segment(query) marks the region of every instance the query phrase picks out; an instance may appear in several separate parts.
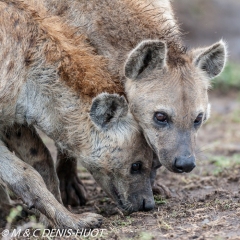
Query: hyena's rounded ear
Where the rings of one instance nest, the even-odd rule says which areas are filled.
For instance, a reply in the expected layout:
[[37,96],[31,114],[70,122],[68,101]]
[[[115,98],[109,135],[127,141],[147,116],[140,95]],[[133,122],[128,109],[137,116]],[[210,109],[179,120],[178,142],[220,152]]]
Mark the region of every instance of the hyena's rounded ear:
[[166,63],[167,48],[165,42],[158,40],[144,40],[135,48],[131,51],[125,64],[125,75],[127,78],[134,79],[139,79],[147,74],[152,70],[156,68],[161,69],[163,68]]
[[209,47],[200,49],[193,50],[193,63],[198,67],[205,72],[210,79],[215,77],[219,75],[222,71],[224,68],[227,58],[227,49],[226,42],[225,44],[222,40],[217,43],[216,43]]
[[107,130],[119,122],[123,118],[127,116],[128,112],[128,105],[126,99],[122,96],[117,95],[119,94],[114,94],[102,93],[93,99],[92,104],[90,111],[90,117],[91,119],[97,127]]

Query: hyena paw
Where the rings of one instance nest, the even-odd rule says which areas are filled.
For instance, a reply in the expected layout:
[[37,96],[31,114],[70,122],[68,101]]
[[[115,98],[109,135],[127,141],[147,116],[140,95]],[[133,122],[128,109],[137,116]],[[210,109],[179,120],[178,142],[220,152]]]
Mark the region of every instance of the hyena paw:
[[83,222],[84,228],[89,229],[99,228],[102,224],[103,220],[103,216],[99,215],[100,214],[90,213],[84,213],[80,215],[82,217],[80,218],[85,220],[81,220],[80,219],[80,224],[82,224]]
[[169,198],[173,197],[172,196],[171,192],[170,192],[169,188],[162,184],[156,183],[155,183],[152,188],[154,196],[155,195],[159,195],[159,194],[164,197]]
[[100,215],[93,213],[84,213],[82,214],[72,214],[67,216],[58,215],[57,219],[58,225],[58,227],[65,229],[71,229],[76,231],[82,229],[88,229],[86,230],[98,228],[101,226],[103,219],[104,218]]
[[65,206],[71,205],[69,206],[81,206],[86,204],[87,198],[87,193],[86,189],[81,181],[78,177],[77,174],[74,174],[69,177],[71,178],[65,179],[66,178],[59,179],[60,181],[60,189],[63,203],[64,203]]

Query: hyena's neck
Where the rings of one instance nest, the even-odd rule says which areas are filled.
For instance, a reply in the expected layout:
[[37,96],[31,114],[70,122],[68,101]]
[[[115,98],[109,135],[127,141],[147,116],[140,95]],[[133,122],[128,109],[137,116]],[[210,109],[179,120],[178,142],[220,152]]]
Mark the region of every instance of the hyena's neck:
[[[171,62],[174,62],[175,57],[182,53],[181,35],[172,10],[169,0],[111,0],[100,1],[96,0],[85,0],[81,1],[75,0],[67,1],[61,1],[61,3],[53,4],[57,1],[53,0],[49,2],[50,8],[54,6],[57,10],[53,10],[55,14],[61,14],[70,21],[69,22],[76,26],[80,26],[79,31],[83,32],[90,40],[91,44],[95,47],[98,54],[103,55],[109,62],[108,67],[112,75],[117,76],[124,79],[124,75],[123,70],[126,59],[129,52],[138,45],[141,41],[151,39],[159,39],[164,41],[167,43]],[[62,9],[67,9],[63,12],[59,11]],[[67,4],[69,8],[63,6]]]
[[89,110],[91,106],[91,98],[80,98],[68,87],[60,81],[46,83],[48,79],[45,74],[45,80],[41,81],[34,81],[30,79],[23,85],[17,102],[16,113],[16,122],[21,123],[25,123],[36,126],[39,129],[45,133],[52,139],[53,139],[60,149],[67,150],[73,156],[78,156],[82,154],[86,155],[92,149],[91,142],[90,133],[95,130],[89,116]]

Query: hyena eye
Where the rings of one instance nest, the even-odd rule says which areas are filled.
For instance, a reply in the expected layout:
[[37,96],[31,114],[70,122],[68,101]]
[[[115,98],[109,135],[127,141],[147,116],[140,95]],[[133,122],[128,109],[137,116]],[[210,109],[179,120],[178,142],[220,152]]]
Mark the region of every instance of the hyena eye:
[[197,117],[194,122],[195,127],[196,126],[202,123],[203,117],[203,113],[200,113]]
[[168,121],[168,119],[167,114],[160,112],[156,112],[155,115],[155,120],[159,123],[167,123]]
[[140,162],[135,162],[137,163],[133,163],[131,167],[131,172],[132,174],[139,173],[141,171],[142,167],[142,163]]

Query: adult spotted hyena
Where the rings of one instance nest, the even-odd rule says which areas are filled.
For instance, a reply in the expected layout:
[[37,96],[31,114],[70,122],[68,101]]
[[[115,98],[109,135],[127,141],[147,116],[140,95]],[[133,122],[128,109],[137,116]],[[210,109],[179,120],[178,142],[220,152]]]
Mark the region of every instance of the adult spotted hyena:
[[226,59],[226,47],[223,41],[218,42],[208,47],[189,50],[182,45],[181,36],[178,25],[175,19],[169,0],[107,0],[103,1],[93,0],[71,0],[67,1],[61,0],[42,0],[53,13],[67,19],[71,25],[79,26],[79,31],[85,34],[96,51],[108,61],[108,69],[111,75],[120,79],[124,87],[133,114],[144,133],[145,137],[161,164],[171,171],[179,173],[191,171],[195,166],[195,139],[198,130],[207,119],[210,112],[207,93],[211,79],[219,75],[224,67]]
[[[37,127],[53,139],[62,151],[67,149],[70,156],[81,159],[82,164],[91,172],[96,180],[111,197],[127,212],[152,209],[154,205],[153,195],[150,185],[150,174],[152,163],[152,151],[148,147],[134,118],[129,110],[128,105],[124,97],[117,94],[100,93],[104,91],[116,92],[116,87],[121,93],[121,87],[117,86],[104,70],[106,64],[102,57],[95,55],[83,37],[75,35],[76,29],[71,29],[56,17],[48,17],[42,8],[35,11],[22,1],[0,0],[0,69],[1,73],[0,82],[0,154],[0,179],[30,207],[38,210],[42,213],[58,227],[74,229],[99,226],[101,217],[96,214],[88,213],[80,215],[72,214],[62,206],[55,172],[51,158],[43,159],[37,154],[49,155],[45,148],[37,146],[40,141],[38,136],[33,127]],[[31,144],[25,141],[33,137]],[[24,145],[25,149],[30,148],[27,152],[20,147]],[[46,185],[52,182],[56,184],[53,186]],[[5,190],[1,187],[1,193],[5,194]],[[14,150],[16,154],[10,151]]]

